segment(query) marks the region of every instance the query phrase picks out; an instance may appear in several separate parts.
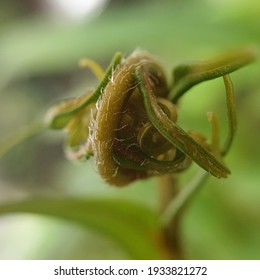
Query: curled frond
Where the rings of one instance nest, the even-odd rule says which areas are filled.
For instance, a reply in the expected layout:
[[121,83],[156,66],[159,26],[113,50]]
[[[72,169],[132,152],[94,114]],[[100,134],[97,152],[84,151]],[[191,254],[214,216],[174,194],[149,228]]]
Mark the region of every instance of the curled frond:
[[[46,119],[49,126],[54,129],[64,129],[68,135],[67,153],[70,158],[86,159],[93,156],[99,173],[108,184],[119,186],[124,186],[137,179],[162,174],[179,172],[188,168],[192,161],[196,162],[202,168],[218,178],[225,177],[231,172],[224,164],[222,158],[230,148],[236,129],[236,119],[233,88],[230,78],[227,74],[250,62],[253,58],[253,54],[249,50],[245,50],[208,61],[181,65],[174,70],[174,83],[169,87],[163,68],[153,56],[141,51],[136,51],[126,58],[122,59],[120,54],[116,54],[105,75],[97,64],[90,60],[83,60],[84,66],[90,67],[98,76],[103,78],[96,90],[74,99],[62,102],[48,111]],[[211,144],[201,133],[193,131],[184,131],[177,122],[177,102],[182,95],[194,85],[220,76],[224,77],[226,92],[229,132],[225,146],[221,148],[219,144],[219,129],[216,115],[211,112],[208,116],[212,126]]]
[[142,53],[134,53],[125,60],[116,70],[111,80],[107,85],[101,98],[98,104],[97,114],[93,129],[94,133],[93,142],[94,153],[98,170],[101,175],[109,184],[118,185],[124,185],[133,181],[138,178],[144,178],[153,175],[163,174],[167,172],[176,172],[185,169],[190,163],[182,153],[176,152],[176,148],[152,125],[141,94],[139,88],[139,83],[135,72],[137,68],[147,64],[149,68],[148,72],[150,77],[150,81],[156,89],[156,99],[161,109],[175,122],[177,118],[177,113],[176,106],[166,99],[169,91],[168,86],[163,69],[157,61],[149,55]]

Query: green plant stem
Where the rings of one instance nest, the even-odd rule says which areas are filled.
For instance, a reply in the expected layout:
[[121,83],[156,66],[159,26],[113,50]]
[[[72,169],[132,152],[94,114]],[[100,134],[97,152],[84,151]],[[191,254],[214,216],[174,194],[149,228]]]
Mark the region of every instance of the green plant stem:
[[209,176],[209,173],[201,169],[191,182],[180,191],[172,200],[161,216],[161,222],[163,227],[168,227],[168,225],[173,223],[177,219],[178,221],[178,218],[182,211],[189,202],[191,199],[198,191]]
[[[166,248],[167,248],[168,256],[171,259],[183,259],[180,243],[179,228],[179,220],[180,222],[179,216],[175,216],[174,218],[169,220],[169,222],[165,223],[162,228],[162,232]],[[178,187],[177,176],[174,174],[167,174],[159,177],[159,210],[162,215],[168,208],[172,201],[177,196],[178,192]]]
[[234,137],[236,133],[237,127],[237,121],[235,105],[234,90],[232,82],[228,74],[223,76],[226,90],[226,96],[227,110],[228,120],[229,132],[225,143],[223,147],[221,152],[222,156],[225,156],[228,152],[233,142]]
[[47,129],[46,123],[38,121],[22,128],[8,136],[3,139],[0,140],[0,158],[2,157],[15,147],[26,140],[43,132]]

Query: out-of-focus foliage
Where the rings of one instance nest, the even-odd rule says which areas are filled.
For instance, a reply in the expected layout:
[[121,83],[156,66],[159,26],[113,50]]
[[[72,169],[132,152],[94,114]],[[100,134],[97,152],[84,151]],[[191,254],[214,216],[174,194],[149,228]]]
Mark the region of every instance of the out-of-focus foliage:
[[[77,61],[83,57],[95,59],[105,67],[115,52],[120,51],[127,54],[137,47],[143,48],[159,57],[169,73],[174,66],[186,60],[197,59],[206,59],[226,50],[238,48],[250,44],[260,46],[260,2],[256,0],[244,1],[219,1],[209,0],[187,1],[122,1],[111,2],[100,16],[90,21],[72,22],[60,22],[52,18],[41,8],[40,1],[23,1],[23,5],[17,0],[1,2],[0,7],[0,138],[43,115],[46,109],[57,100],[71,96],[78,96],[97,83],[88,70],[78,70]],[[260,259],[260,203],[259,173],[260,105],[259,62],[231,75],[235,86],[239,129],[233,146],[226,160],[233,173],[228,179],[219,180],[211,178],[200,193],[196,196],[184,216],[182,224],[182,243],[186,258],[197,259]],[[45,135],[30,140],[16,148],[0,160],[0,185],[1,203],[38,196],[66,196],[73,197],[130,199],[156,211],[158,198],[155,179],[142,181],[122,190],[110,188],[102,182],[91,163],[75,165],[65,160],[62,149],[62,136],[50,132]],[[103,234],[84,230],[69,223],[22,214],[15,215],[0,218],[0,258],[22,259],[53,258],[61,259],[72,258],[98,259],[129,258],[129,252],[123,250]],[[224,139],[226,128],[224,90],[221,79],[197,86],[183,98],[179,114],[182,125],[209,134],[209,127],[204,114],[212,109],[219,117]],[[181,175],[180,181],[184,184],[195,167],[185,175]]]
[[48,215],[64,219],[78,224],[88,228],[89,227],[98,230],[119,241],[122,247],[126,249],[130,256],[134,259],[159,259],[163,257],[163,250],[160,250],[160,238],[158,222],[154,213],[145,207],[136,203],[123,200],[101,199],[58,198],[44,199],[39,199],[36,198],[23,202],[4,205],[0,208],[0,213],[24,212]]

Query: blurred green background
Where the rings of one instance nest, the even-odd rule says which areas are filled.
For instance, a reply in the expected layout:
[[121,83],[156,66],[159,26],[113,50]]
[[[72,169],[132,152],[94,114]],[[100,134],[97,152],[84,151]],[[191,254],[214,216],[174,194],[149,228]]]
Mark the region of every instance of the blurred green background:
[[[167,0],[162,1],[152,0],[125,1],[121,0],[100,1],[99,7],[90,13],[83,13],[83,8],[73,14],[72,8],[66,13],[46,0],[12,0],[0,2],[0,138],[41,117],[49,106],[59,99],[82,94],[88,88],[96,85],[97,80],[88,69],[78,69],[78,61],[85,57],[94,59],[105,68],[116,51],[128,54],[137,48],[145,49],[159,58],[168,71],[183,61],[208,59],[224,51],[251,45],[260,46],[260,2],[256,0],[199,0],[195,1]],[[186,259],[260,259],[260,197],[259,174],[260,152],[259,144],[260,134],[260,85],[259,80],[260,66],[257,62],[230,75],[235,86],[239,129],[233,146],[225,161],[233,173],[228,179],[218,180],[211,177],[201,191],[196,196],[184,215],[181,226],[181,241]],[[0,203],[25,199],[29,197],[62,196],[124,198],[157,209],[158,197],[155,179],[138,182],[126,188],[116,189],[105,185],[97,173],[93,162],[74,164],[66,160],[63,153],[63,134],[51,131],[20,145],[0,160]],[[62,220],[29,214],[13,214],[0,217],[0,259],[129,259],[128,253],[120,247],[118,243],[100,232],[92,231]],[[206,111],[214,111],[219,116],[222,130],[220,138],[224,139],[227,131],[225,109],[224,87],[222,78],[197,86],[181,99],[179,115],[180,124],[186,129],[194,129],[210,135],[210,127],[206,118]],[[185,175],[180,175],[182,185],[196,166]]]

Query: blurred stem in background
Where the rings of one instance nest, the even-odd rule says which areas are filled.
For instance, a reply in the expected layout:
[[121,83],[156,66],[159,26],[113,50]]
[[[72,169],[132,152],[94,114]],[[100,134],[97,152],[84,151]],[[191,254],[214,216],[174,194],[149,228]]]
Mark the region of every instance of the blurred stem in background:
[[[166,245],[170,253],[171,259],[182,259],[184,258],[180,242],[180,217],[179,213],[173,216],[171,212],[169,217],[166,221],[162,221],[162,229],[165,240]],[[164,175],[159,178],[158,193],[159,191],[159,211],[160,215],[164,217],[165,213],[178,193],[179,191],[177,184],[177,175]]]
[[0,139],[0,158],[10,151],[18,145],[31,138],[32,137],[37,136],[46,131],[48,127],[46,125],[43,121],[39,121],[35,123],[31,123],[30,125],[20,128],[16,131],[13,133],[2,139]]

